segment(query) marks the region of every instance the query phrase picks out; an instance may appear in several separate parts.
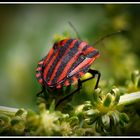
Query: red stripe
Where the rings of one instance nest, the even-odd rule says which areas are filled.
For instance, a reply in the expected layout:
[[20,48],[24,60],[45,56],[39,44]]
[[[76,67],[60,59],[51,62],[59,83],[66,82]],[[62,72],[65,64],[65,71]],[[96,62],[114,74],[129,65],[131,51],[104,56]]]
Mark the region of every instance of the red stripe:
[[92,64],[95,59],[96,58],[86,58],[83,62],[78,65],[70,74],[70,76],[72,76],[84,67],[84,66]]
[[56,58],[59,52],[58,50],[56,53],[48,64],[46,68],[44,70],[44,79],[45,79],[48,73],[50,67]]
[[67,74],[73,63],[77,60],[78,56],[79,55],[74,55],[76,56],[72,57],[72,59],[68,62],[63,71],[59,77],[57,81],[59,82],[60,81],[64,78],[65,78]]
[[62,57],[57,64],[55,68],[49,81],[50,81],[49,84],[52,84],[50,83],[54,78],[56,73],[61,64],[61,62],[62,62],[64,57],[66,56],[64,55],[68,55],[67,54],[72,47],[73,49],[75,42],[78,40],[73,40],[69,47],[68,48],[65,52]]
[[64,46],[69,39],[68,38],[63,40],[62,40],[57,43],[56,45],[59,47]]
[[60,46],[64,46],[69,39],[67,39],[69,38],[65,39],[60,42]]
[[83,50],[84,55],[86,55],[95,50],[96,49],[91,46],[89,46],[84,52]]
[[79,47],[79,51],[77,53],[68,63],[61,74],[58,79],[58,82],[64,78],[64,76],[65,78],[68,71],[71,67],[71,66],[77,59],[79,55],[77,54],[80,54],[82,49],[83,49],[86,44],[87,46],[87,43],[86,42],[82,42],[79,46],[78,49]]
[[69,81],[70,80],[66,80],[64,84],[66,86],[68,86],[70,84]]
[[78,47],[78,51],[82,51],[83,49],[87,44],[87,43],[83,41],[83,43],[82,41]]
[[52,55],[54,51],[54,49],[52,47],[48,54],[45,60],[44,61],[44,66],[46,64]]
[[62,80],[64,78],[65,78],[68,72],[72,65],[77,59],[79,56],[78,54],[80,54],[82,50],[87,44],[86,42],[81,42],[79,46],[78,47],[78,51],[76,55],[75,53],[75,56],[71,58],[72,59],[68,62],[60,76],[59,75],[58,82]]
[[[44,79],[45,79],[48,73],[50,67],[54,61],[57,57],[59,53],[59,52],[58,50],[51,60],[44,71]],[[61,42],[64,44],[69,40],[67,39],[66,39]],[[49,84],[50,86],[50,81]],[[59,42],[58,41],[58,43],[59,43]],[[60,45],[61,45],[61,44],[60,43]]]
[[[50,67],[53,63],[54,61],[57,57],[59,53],[59,52],[58,50],[51,60],[44,71],[44,79],[45,79],[48,73]],[[69,40],[67,39],[66,39],[62,41],[64,44]],[[47,83],[50,85],[50,82]]]

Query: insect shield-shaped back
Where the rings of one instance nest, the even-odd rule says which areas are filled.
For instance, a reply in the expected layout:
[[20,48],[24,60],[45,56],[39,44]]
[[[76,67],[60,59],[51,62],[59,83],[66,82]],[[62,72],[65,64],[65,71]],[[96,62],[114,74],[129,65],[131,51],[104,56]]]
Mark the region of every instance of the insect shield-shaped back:
[[39,61],[36,73],[36,76],[40,84],[45,84],[45,86],[53,88],[60,88],[63,86],[69,86],[69,85],[74,83],[89,70],[89,68],[94,61],[99,55],[99,54],[98,50],[87,44],[86,42],[75,39],[65,39],[63,40],[58,42],[54,44],[52,48],[49,52],[47,56],[40,61]]

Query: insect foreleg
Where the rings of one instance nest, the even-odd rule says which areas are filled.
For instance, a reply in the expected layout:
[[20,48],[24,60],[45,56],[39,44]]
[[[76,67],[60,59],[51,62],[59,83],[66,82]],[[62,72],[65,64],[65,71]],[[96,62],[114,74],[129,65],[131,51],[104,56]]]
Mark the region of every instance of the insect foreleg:
[[56,107],[65,100],[72,96],[73,94],[79,91],[82,87],[82,83],[80,79],[78,79],[78,88],[74,91],[68,95],[61,99],[60,99],[56,105]]
[[93,88],[96,89],[98,88],[98,84],[101,76],[101,73],[99,71],[90,69],[87,71],[92,74],[92,77],[89,78],[81,81],[81,83],[83,83],[93,78],[95,78],[96,75],[98,75],[95,87]]
[[39,97],[44,91],[45,93],[45,86],[42,86],[42,90],[38,93],[37,94],[36,96]]

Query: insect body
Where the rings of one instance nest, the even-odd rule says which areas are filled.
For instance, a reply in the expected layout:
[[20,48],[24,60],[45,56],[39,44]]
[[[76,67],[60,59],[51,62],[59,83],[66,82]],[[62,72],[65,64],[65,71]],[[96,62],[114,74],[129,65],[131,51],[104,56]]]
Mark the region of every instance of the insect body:
[[78,89],[72,93],[72,94],[79,90],[81,87],[82,83],[88,80],[89,79],[82,81],[80,79],[85,73],[89,72],[93,75],[92,79],[97,73],[98,77],[95,88],[97,88],[100,77],[100,73],[98,71],[90,69],[91,64],[94,62],[97,57],[99,57],[99,53],[98,50],[89,45],[87,42],[78,40],[79,39],[64,39],[54,44],[47,56],[46,56],[41,60],[39,61],[38,66],[36,70],[36,77],[39,83],[40,84],[45,88],[55,89],[59,89],[63,87],[64,86],[68,86],[73,84],[78,81]]

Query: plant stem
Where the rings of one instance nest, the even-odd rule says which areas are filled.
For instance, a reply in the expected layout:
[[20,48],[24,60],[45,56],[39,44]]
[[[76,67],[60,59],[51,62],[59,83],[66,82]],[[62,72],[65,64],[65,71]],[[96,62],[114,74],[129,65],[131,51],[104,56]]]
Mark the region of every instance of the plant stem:
[[132,93],[131,93],[120,96],[120,98],[119,102],[117,106],[121,106],[130,104],[135,102],[140,101],[140,91]]
[[10,107],[0,106],[0,114],[4,114],[12,117],[12,116],[16,115],[15,114],[18,110],[18,108],[14,108]]
[[[140,101],[140,91],[136,92],[127,94],[125,94],[121,96],[120,97],[119,103],[117,104],[117,108],[118,107],[130,104],[136,102]],[[9,116],[14,116],[15,114],[19,109],[18,108],[14,108],[10,107],[0,106],[0,114],[5,114]]]

